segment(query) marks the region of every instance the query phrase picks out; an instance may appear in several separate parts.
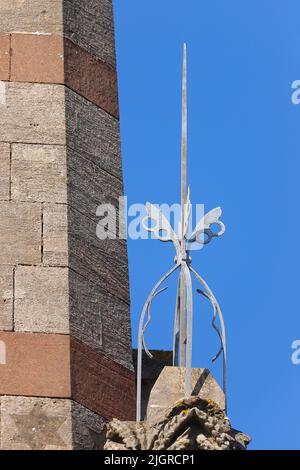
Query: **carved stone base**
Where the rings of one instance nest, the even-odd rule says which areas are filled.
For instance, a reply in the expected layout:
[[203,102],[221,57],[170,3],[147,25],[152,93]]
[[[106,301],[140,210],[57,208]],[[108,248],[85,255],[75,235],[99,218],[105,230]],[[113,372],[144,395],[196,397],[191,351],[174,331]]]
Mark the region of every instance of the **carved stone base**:
[[107,441],[104,448],[108,450],[245,450],[251,440],[249,436],[233,429],[223,410],[213,401],[194,396],[188,399],[180,400],[166,410],[163,418],[157,421],[123,422],[115,419],[107,425]]

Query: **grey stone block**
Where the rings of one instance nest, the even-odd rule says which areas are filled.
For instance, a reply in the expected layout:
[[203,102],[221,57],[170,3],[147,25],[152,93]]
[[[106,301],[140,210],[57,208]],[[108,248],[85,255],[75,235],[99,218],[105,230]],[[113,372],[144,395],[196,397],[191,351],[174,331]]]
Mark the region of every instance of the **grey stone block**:
[[68,265],[73,269],[111,294],[123,300],[124,302],[129,303],[129,291],[128,272],[127,251],[125,241],[116,239],[114,240],[109,239],[101,240],[97,238],[96,231],[97,224],[92,220],[84,216],[79,212],[69,206],[68,215],[68,225],[69,243],[68,247],[69,253],[69,261]]
[[1,432],[0,436],[1,444],[1,450],[85,450],[101,449],[104,443],[105,429],[105,424],[103,419],[93,412],[69,399],[57,399],[15,396],[6,396],[1,398]]
[[[147,410],[147,420],[151,421],[159,419],[159,416],[163,416],[167,408],[185,397],[185,368],[165,366],[154,385],[150,394]],[[221,388],[208,369],[192,368],[191,373],[192,395],[207,400],[213,400],[223,411],[225,408],[225,397]]]
[[70,270],[69,276],[70,296],[70,331],[71,335],[92,347],[97,351],[102,352],[127,368],[132,369],[131,329],[129,308],[128,304],[117,298],[86,279],[74,271]]
[[67,203],[66,149],[62,146],[19,144],[12,144],[12,200],[21,201],[31,201],[48,202]]
[[68,234],[68,222],[67,218],[68,210],[67,206],[63,204],[44,204],[43,211],[43,262],[45,265],[56,266],[69,266]]
[[0,142],[0,200],[9,200],[10,184],[10,146],[9,144]]
[[[121,180],[122,174],[121,156],[120,145],[120,134],[119,121],[108,114],[97,106],[78,95],[67,87],[66,92],[66,120],[67,162],[68,166],[74,164],[75,158],[78,160],[78,154]],[[73,154],[74,150],[77,155]]]
[[9,266],[0,266],[0,330],[5,331],[12,331],[13,327],[13,267]]
[[68,268],[27,266],[17,266],[15,276],[15,306],[14,310],[15,327],[15,331],[32,332],[56,333],[69,334],[69,303]]
[[41,210],[40,204],[34,204],[7,202],[0,202],[0,264],[15,264],[19,263],[26,264],[36,264],[41,262]]
[[62,0],[1,0],[0,5],[0,32],[27,32],[34,33],[38,32],[43,33],[51,33],[62,34],[63,28],[63,9]]
[[5,82],[3,86],[3,95],[0,101],[0,141],[7,141],[19,143],[64,144],[66,140],[65,109],[65,87],[60,85],[21,83]]

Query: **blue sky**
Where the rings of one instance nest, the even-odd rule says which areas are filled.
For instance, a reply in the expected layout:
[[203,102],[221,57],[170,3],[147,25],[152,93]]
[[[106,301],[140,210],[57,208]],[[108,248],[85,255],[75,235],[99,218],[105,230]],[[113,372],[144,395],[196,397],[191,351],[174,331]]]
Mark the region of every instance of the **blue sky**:
[[[299,290],[300,264],[299,232],[300,168],[299,140],[300,130],[300,107],[291,103],[291,83],[300,78],[300,5],[298,0],[253,0],[245,2],[238,0],[114,0],[120,100],[122,147],[125,189],[129,202],[175,203],[180,200],[180,119],[182,42],[188,43],[189,146],[188,151],[189,179],[192,203],[205,203],[206,211],[221,205],[227,230],[224,235],[193,255],[193,264],[209,283],[222,307],[227,327],[228,347],[229,413],[233,426],[251,435],[253,439],[251,449],[300,449],[300,367],[291,363],[291,342],[300,338]],[[173,263],[174,253],[171,245],[152,240],[128,240],[129,254],[133,336],[136,345],[139,313],[152,286]],[[195,297],[193,366],[209,367],[220,381],[220,365],[210,365],[218,344],[210,324],[211,312],[206,302]],[[153,320],[147,338],[151,348],[171,349],[176,278],[168,283],[169,289],[153,304]]]

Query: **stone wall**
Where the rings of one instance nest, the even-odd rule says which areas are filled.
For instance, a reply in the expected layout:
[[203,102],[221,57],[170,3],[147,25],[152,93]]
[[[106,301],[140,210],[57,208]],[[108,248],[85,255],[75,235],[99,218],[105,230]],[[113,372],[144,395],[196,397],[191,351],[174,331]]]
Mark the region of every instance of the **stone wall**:
[[[96,236],[96,207],[102,203],[111,203],[118,209],[118,199],[123,193],[122,168],[120,148],[118,100],[112,4],[111,0],[0,0],[0,319],[0,340],[6,344],[8,362],[0,367],[1,423],[1,448],[93,448],[99,444],[104,421],[112,418],[133,419],[135,411],[135,389],[132,359],[126,242],[118,240],[98,240]],[[41,415],[49,425],[37,431],[32,424]],[[115,398],[121,391],[124,401],[121,408]]]

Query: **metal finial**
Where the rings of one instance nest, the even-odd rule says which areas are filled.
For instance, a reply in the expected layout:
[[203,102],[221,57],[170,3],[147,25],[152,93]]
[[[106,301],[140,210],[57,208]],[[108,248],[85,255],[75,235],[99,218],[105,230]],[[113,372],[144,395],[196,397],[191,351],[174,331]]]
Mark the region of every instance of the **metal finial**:
[[[156,238],[163,242],[172,241],[176,250],[175,264],[156,284],[149,295],[145,303],[140,317],[138,343],[137,380],[137,421],[141,421],[141,394],[142,372],[142,353],[143,347],[148,357],[153,358],[146,344],[144,334],[151,320],[151,306],[153,299],[166,289],[160,289],[163,282],[176,271],[180,269],[176,300],[173,340],[173,365],[185,367],[185,393],[188,398],[192,392],[191,388],[193,308],[192,281],[191,274],[196,278],[202,288],[196,290],[211,302],[213,309],[212,325],[220,338],[220,348],[213,360],[214,361],[223,353],[223,388],[226,403],[226,338],[224,321],[220,307],[213,293],[205,281],[191,265],[190,251],[193,245],[197,243],[204,245],[208,244],[214,237],[219,237],[225,232],[225,225],[219,220],[223,211],[218,207],[205,214],[197,224],[192,234],[188,236],[188,230],[191,213],[190,195],[187,186],[187,80],[186,47],[184,43],[183,58],[182,104],[182,132],[181,155],[181,223],[177,234],[170,225],[168,220],[157,206],[147,203],[147,209],[148,215],[141,221],[145,230],[153,232]],[[211,229],[214,224],[219,225],[219,231],[215,232]],[[155,225],[149,228],[148,219],[155,221]],[[218,317],[220,328],[215,324]]]

